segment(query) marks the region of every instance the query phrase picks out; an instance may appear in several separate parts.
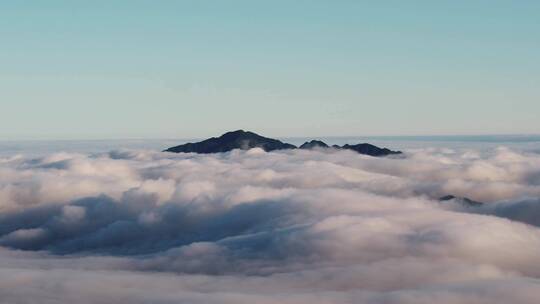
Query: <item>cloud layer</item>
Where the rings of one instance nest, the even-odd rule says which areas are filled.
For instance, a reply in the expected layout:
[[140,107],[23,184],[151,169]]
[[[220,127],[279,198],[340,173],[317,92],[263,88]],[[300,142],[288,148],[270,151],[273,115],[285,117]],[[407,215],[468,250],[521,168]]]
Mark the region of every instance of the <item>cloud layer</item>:
[[[0,157],[0,298],[15,303],[179,303],[387,303],[538,303],[540,291],[540,155],[499,148],[486,152],[431,149],[409,152],[404,159],[367,157],[348,151],[287,151],[267,153],[258,149],[213,155],[172,154],[147,151],[118,151],[96,154],[59,153],[37,158],[18,156]],[[438,202],[438,198],[449,194],[485,202],[482,207],[466,207],[455,201]]]

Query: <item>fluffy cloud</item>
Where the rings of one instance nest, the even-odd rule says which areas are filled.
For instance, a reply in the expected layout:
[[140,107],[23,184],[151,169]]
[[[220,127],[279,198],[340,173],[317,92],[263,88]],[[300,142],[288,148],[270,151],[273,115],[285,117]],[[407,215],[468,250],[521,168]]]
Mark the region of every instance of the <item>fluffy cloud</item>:
[[[485,152],[440,149],[420,150],[408,153],[406,158],[374,158],[347,151],[287,151],[267,153],[257,149],[213,155],[174,154],[145,151],[118,151],[92,155],[60,153],[37,158],[11,157],[0,158],[0,296],[9,303],[179,303],[361,303],[537,303],[540,295],[540,156],[501,148]],[[486,202],[482,207],[466,207],[455,201],[438,202],[438,198],[450,194]]]

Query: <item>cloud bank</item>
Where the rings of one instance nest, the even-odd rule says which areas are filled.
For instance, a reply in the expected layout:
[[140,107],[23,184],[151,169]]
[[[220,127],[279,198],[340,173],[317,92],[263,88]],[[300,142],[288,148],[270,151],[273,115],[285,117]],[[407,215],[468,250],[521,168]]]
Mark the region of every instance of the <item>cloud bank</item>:
[[[499,148],[487,152],[428,149],[409,152],[405,159],[375,158],[348,151],[284,151],[267,153],[258,149],[213,155],[175,154],[128,150],[94,154],[59,153],[35,158],[16,156],[0,158],[0,300],[10,303],[328,303],[539,303],[540,294],[540,155]],[[466,207],[455,201],[438,202],[438,198],[449,194],[485,202],[481,207]]]

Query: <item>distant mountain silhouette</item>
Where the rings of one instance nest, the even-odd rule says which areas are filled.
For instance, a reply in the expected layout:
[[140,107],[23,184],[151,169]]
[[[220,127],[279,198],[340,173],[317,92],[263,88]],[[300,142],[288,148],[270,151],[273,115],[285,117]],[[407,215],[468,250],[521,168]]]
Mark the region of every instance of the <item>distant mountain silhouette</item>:
[[[169,148],[164,152],[187,153],[201,153],[203,154],[227,152],[236,149],[247,150],[253,148],[260,148],[268,152],[276,150],[293,149],[298,148],[292,144],[284,143],[275,139],[264,137],[249,131],[238,130],[226,133],[219,137],[215,137],[195,143],[189,143]],[[398,154],[402,154],[402,151],[393,151],[386,148],[380,148],[371,144],[363,143],[363,144],[339,146],[335,145],[331,148],[353,150],[361,154],[373,156],[384,156]],[[312,140],[301,145],[300,149],[326,148],[330,148],[326,143],[318,140]]]
[[198,153],[214,153],[227,152],[236,149],[247,150],[253,148],[261,148],[266,151],[270,151],[288,149],[295,149],[296,146],[273,139],[264,137],[249,131],[238,130],[236,131],[228,132],[217,138],[214,137],[197,143],[189,143],[169,148],[164,151],[178,153],[182,152],[187,153],[191,152]]
[[347,144],[341,147],[341,149],[347,149],[355,151],[361,154],[363,154],[373,156],[385,156],[389,155],[402,154],[402,152],[400,151],[393,151],[389,149],[385,148],[380,148],[376,146],[367,143],[363,143],[361,144],[351,145]]
[[447,195],[440,198],[439,199],[440,202],[442,202],[454,200],[459,203],[465,206],[472,207],[477,207],[483,205],[484,203],[476,201],[473,200],[465,197],[456,197],[452,195]]
[[329,146],[325,143],[321,141],[317,140],[312,140],[308,142],[306,142],[299,147],[301,149],[305,149],[322,148],[329,148]]
[[[337,149],[348,150],[352,150],[357,152],[361,154],[373,156],[385,156],[389,155],[402,154],[402,151],[393,151],[386,148],[380,148],[376,146],[365,143],[360,144],[352,145],[347,144],[342,146],[337,145],[333,145],[332,148]],[[313,141],[306,142],[300,146],[300,149],[329,148],[331,148],[327,144],[321,141],[317,140],[311,140]]]

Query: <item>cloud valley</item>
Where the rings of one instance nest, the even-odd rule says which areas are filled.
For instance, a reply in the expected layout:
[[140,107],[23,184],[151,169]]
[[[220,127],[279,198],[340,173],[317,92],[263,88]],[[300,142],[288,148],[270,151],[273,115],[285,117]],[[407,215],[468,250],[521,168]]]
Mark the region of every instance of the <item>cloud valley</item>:
[[[375,158],[348,151],[312,151],[294,150],[269,153],[256,149],[211,155],[177,154],[138,150],[123,150],[93,154],[59,153],[39,157],[11,156],[0,159],[0,298],[9,303],[179,303],[399,303],[537,303],[540,293],[540,155],[498,148],[488,151],[437,149],[420,149],[408,152],[405,158]],[[449,194],[485,202],[481,207],[466,207],[455,201],[438,202],[438,198]]]

